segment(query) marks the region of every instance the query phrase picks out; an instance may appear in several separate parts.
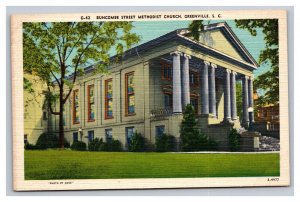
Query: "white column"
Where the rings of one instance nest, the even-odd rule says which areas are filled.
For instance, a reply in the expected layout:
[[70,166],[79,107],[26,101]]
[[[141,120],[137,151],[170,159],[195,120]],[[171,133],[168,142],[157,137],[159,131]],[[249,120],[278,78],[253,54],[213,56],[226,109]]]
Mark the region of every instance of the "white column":
[[208,83],[208,66],[211,64],[207,61],[204,61],[204,64],[200,72],[201,72],[201,93],[201,114],[209,114],[209,100]]
[[232,120],[236,120],[237,119],[237,115],[236,100],[236,75],[237,73],[233,71],[231,73],[231,89],[230,87],[231,93],[231,116]]
[[224,88],[224,121],[226,122],[231,121],[231,104],[230,87],[230,76],[231,70],[227,69],[226,69],[225,73]]
[[182,83],[183,101],[183,107],[184,107],[188,104],[190,104],[190,89],[189,72],[189,59],[191,59],[191,56],[184,54],[184,59],[182,73]]
[[180,56],[183,54],[180,52],[176,51],[170,54],[173,56],[173,94],[173,113],[182,113],[181,94],[181,77],[180,60]]
[[249,80],[248,76],[244,76],[242,79],[242,86],[243,102],[243,117],[242,124],[244,127],[248,127],[249,125],[249,119],[248,106],[249,108],[248,99],[248,78]]
[[213,64],[212,63],[210,68],[209,75],[209,113],[216,117],[216,98],[215,81],[215,70],[217,67],[217,65]]
[[[249,107],[252,107],[253,109],[253,79],[254,79],[252,75],[249,79],[248,84],[248,91]],[[249,113],[249,120],[252,124],[254,121],[254,112],[250,112],[252,113]]]

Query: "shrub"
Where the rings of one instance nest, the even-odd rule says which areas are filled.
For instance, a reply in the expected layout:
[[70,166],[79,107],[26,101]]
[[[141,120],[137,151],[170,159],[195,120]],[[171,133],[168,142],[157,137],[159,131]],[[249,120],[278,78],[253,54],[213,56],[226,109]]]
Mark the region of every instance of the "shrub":
[[[39,137],[36,143],[36,149],[42,149],[55,148],[59,148],[60,146],[58,137],[54,134],[48,133],[42,133]],[[69,142],[65,139],[64,140],[64,147],[66,148],[70,148],[70,146]]]
[[146,144],[145,138],[140,134],[142,133],[139,133],[135,132],[132,137],[129,145],[128,146],[129,151],[134,152],[139,152],[144,151],[146,150],[145,146],[146,146],[145,142]]
[[200,133],[199,135],[199,139],[198,141],[199,145],[197,150],[200,151],[215,151],[217,150],[217,146],[218,146],[217,142],[208,137],[207,135]]
[[229,134],[229,147],[230,151],[238,151],[240,147],[240,135],[237,131],[236,129],[232,129]]
[[88,144],[88,150],[91,151],[100,151],[101,146],[104,144],[103,139],[96,138]]
[[156,151],[160,152],[175,151],[176,142],[175,141],[175,137],[171,135],[163,134],[162,135],[156,138],[155,147]]
[[71,145],[71,149],[73,150],[80,151],[86,151],[86,143],[85,143],[81,141],[77,141],[75,142]]
[[106,142],[101,145],[100,150],[103,151],[111,151],[115,152],[122,151],[122,145],[120,141],[118,140],[116,140],[112,139],[111,142]]
[[181,126],[180,134],[181,144],[181,150],[186,151],[212,151],[217,149],[217,143],[206,135],[200,132],[199,127],[198,129],[196,115],[194,109],[192,105],[188,104],[185,109],[183,114],[183,118]]
[[35,145],[31,144],[28,142],[24,145],[24,149],[27,150],[36,150],[37,148]]

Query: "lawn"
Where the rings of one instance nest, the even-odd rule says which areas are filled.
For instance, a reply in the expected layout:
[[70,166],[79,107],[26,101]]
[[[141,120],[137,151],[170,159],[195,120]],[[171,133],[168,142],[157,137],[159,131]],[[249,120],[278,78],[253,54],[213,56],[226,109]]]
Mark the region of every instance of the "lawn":
[[265,176],[279,176],[279,153],[263,153],[259,154],[239,153],[212,154],[202,153],[195,154],[173,153],[141,153],[119,152],[84,152],[65,150],[66,151],[50,150],[45,151],[25,151],[25,180],[32,180],[67,179],[91,179],[124,178],[169,178],[202,177],[242,177]]

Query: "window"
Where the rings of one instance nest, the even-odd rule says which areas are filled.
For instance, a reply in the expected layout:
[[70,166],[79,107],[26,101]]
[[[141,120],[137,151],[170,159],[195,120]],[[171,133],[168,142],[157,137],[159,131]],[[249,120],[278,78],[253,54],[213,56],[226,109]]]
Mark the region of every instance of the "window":
[[110,79],[105,81],[105,119],[109,119],[113,118],[113,94],[112,83],[112,79]]
[[196,114],[198,114],[198,97],[196,96],[191,96],[190,100],[190,104],[192,105],[194,109]]
[[126,89],[126,99],[125,103],[126,111],[126,116],[135,115],[135,97],[134,80],[134,72],[130,72],[125,75],[125,79],[126,85],[125,83]]
[[198,86],[199,84],[199,73],[196,71],[190,71],[189,74],[189,81],[191,86]]
[[163,125],[159,126],[156,126],[156,135],[155,133],[156,137],[156,138],[160,137],[164,134],[165,130],[165,126]]
[[172,108],[173,104],[172,93],[165,93],[164,96],[164,105],[165,109]]
[[89,143],[93,141],[94,139],[94,131],[88,131],[88,141]]
[[78,142],[78,132],[74,132],[73,135],[73,142]]
[[89,85],[88,88],[88,121],[90,122],[95,121],[95,104],[94,99],[95,101],[94,96],[94,85]]
[[162,59],[161,64],[161,78],[164,80],[171,80],[172,78],[172,67],[171,63],[166,62],[168,61],[163,61]]
[[134,133],[134,127],[127,127],[126,130],[126,140],[127,146],[129,146],[131,142],[132,137]]
[[73,93],[73,124],[79,124],[79,92],[78,90],[74,90]]
[[105,131],[105,135],[106,141],[107,143],[111,143],[113,138],[112,133],[112,129],[106,129]]

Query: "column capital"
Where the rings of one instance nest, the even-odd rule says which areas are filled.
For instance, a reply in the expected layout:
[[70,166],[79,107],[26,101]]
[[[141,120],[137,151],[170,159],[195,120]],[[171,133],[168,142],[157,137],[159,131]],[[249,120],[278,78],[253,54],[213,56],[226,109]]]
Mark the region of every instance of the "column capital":
[[244,77],[242,77],[246,80],[249,80],[249,76],[244,75]]
[[217,67],[217,65],[213,63],[211,63],[211,67],[216,69]]
[[191,59],[191,56],[187,54],[185,54],[184,52],[183,57],[187,59]]
[[238,74],[234,71],[231,71],[232,76],[233,75],[237,75]]
[[233,72],[229,69],[226,69],[227,74],[228,73],[229,73]]
[[205,60],[204,61],[205,66],[206,65],[210,65],[210,62]]
[[175,55],[179,56],[177,55],[182,56],[182,52],[178,51],[175,51],[170,53],[171,56]]
[[254,80],[254,76],[252,75],[247,78],[252,81]]

